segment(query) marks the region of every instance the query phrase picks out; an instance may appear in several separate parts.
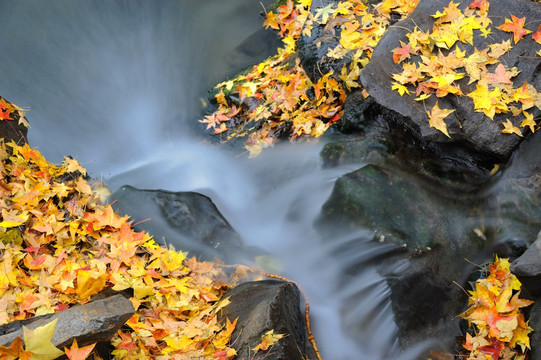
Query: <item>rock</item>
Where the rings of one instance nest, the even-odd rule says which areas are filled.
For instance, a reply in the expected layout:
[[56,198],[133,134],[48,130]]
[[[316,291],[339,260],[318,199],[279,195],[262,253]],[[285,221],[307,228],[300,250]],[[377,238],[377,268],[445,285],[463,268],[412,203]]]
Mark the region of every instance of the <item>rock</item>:
[[273,329],[275,334],[286,334],[271,348],[265,352],[260,352],[256,355],[269,360],[287,360],[304,359],[303,355],[307,355],[309,359],[315,359],[312,347],[308,339],[305,321],[299,306],[300,296],[298,288],[292,283],[279,280],[265,280],[241,284],[230,291],[223,297],[229,297],[230,303],[223,310],[221,314],[222,321],[226,318],[232,320],[239,318],[231,338],[232,345],[238,353],[236,360],[248,360],[254,358],[253,348],[259,344],[264,334]]
[[[424,182],[417,176],[381,165],[369,165],[339,178],[329,198],[322,208],[320,216],[315,224],[325,241],[330,242],[341,238],[341,233],[357,233],[361,231],[371,231],[374,236],[371,244],[366,245],[367,238],[359,238],[345,244],[344,249],[328,255],[343,263],[348,259],[353,259],[343,270],[348,275],[354,277],[369,264],[376,264],[378,271],[386,280],[391,292],[392,307],[399,330],[399,342],[405,347],[433,337],[447,338],[460,334],[456,318],[463,310],[468,300],[460,287],[468,289],[469,274],[477,269],[467,262],[482,264],[493,261],[493,254],[513,259],[524,252],[533,230],[538,231],[541,226],[539,222],[540,214],[530,212],[531,208],[541,208],[532,199],[541,192],[531,185],[536,177],[521,180],[516,176],[529,174],[517,162],[501,180],[505,180],[477,194],[469,194]],[[511,207],[514,200],[527,206]],[[361,251],[366,251],[369,246],[371,257],[365,256]],[[507,203],[506,210],[500,209]],[[364,241],[365,245],[359,246]]]
[[121,294],[117,294],[106,298],[90,302],[83,305],[76,305],[66,310],[56,313],[14,322],[4,325],[0,327],[0,345],[9,346],[17,336],[23,338],[23,331],[22,326],[32,329],[42,326],[58,318],[58,320],[54,334],[52,339],[52,343],[59,348],[70,347],[75,338],[80,346],[85,346],[93,343],[109,341],[116,332],[135,312],[131,302]]
[[[512,263],[510,269],[520,280],[531,293],[536,296],[541,296],[541,231],[537,237],[536,241],[517,259]],[[541,330],[541,327],[537,328]]]
[[[506,114],[497,114],[492,122],[483,113],[475,112],[472,100],[465,96],[447,96],[442,98],[430,97],[423,106],[429,110],[438,100],[440,108],[449,108],[457,110],[445,119],[451,138],[447,137],[439,131],[430,127],[425,112],[419,110],[417,103],[412,96],[401,96],[395,91],[391,90],[393,80],[390,75],[399,72],[399,66],[393,62],[392,50],[400,46],[400,41],[407,42],[406,34],[415,27],[422,29],[430,29],[434,21],[432,15],[447,5],[450,1],[436,2],[429,0],[421,0],[412,15],[389,29],[379,42],[368,65],[362,70],[360,78],[363,85],[379,105],[398,114],[395,118],[406,127],[410,128],[417,138],[439,144],[448,143],[463,149],[486,154],[501,160],[507,159],[523,138],[516,136],[506,136],[501,134],[502,127],[500,121],[504,121],[510,115]],[[518,68],[521,73],[513,79],[514,87],[521,87],[525,81],[541,90],[541,81],[538,70],[535,52],[539,46],[528,36],[515,44],[502,60],[505,63]],[[503,0],[490,1],[490,10],[489,15],[493,22],[493,28],[503,23],[503,19],[508,18],[510,13],[520,18],[526,15],[528,19],[541,18],[541,10],[536,3],[528,0],[507,1]],[[475,48],[483,49],[492,43],[499,43],[510,38],[510,34],[497,30],[485,39],[475,36],[474,41]],[[475,89],[466,78],[459,81],[461,87],[466,94]],[[474,52],[472,46],[460,43],[460,47],[468,53]],[[535,117],[540,116],[539,109],[532,108]],[[463,10],[469,3],[463,2],[459,7]],[[494,71],[495,65],[488,69]]]
[[[302,36],[297,40],[298,54],[303,68],[308,76],[314,83],[325,74],[331,71],[338,75],[343,66],[351,61],[346,57],[342,59],[334,61],[322,61],[329,50],[339,44],[339,38],[335,35],[334,31],[328,31],[323,25],[315,24],[310,36]],[[318,8],[323,8],[330,4],[335,4],[340,3],[340,0],[321,0],[312,2],[311,13],[314,15]]]
[[486,154],[476,153],[452,144],[438,144],[420,139],[409,129],[401,123],[401,117],[389,110],[382,107],[369,99],[364,99],[360,91],[353,91],[346,99],[343,119],[335,128],[342,133],[348,134],[340,137],[334,134],[327,137],[330,141],[322,151],[321,156],[324,166],[334,166],[350,163],[370,162],[378,164],[385,163],[393,167],[416,173],[433,183],[465,192],[476,190],[485,184],[490,177],[490,172],[494,165],[494,159]]
[[406,244],[408,248],[415,249],[436,248],[446,244],[452,235],[447,233],[455,219],[450,211],[446,217],[439,216],[446,210],[434,199],[438,196],[437,189],[431,189],[424,184],[408,179],[407,174],[387,169],[374,165],[368,165],[358,170],[340,177],[336,182],[332,193],[322,208],[321,214],[316,226],[323,232],[330,234],[338,229],[343,232],[348,229],[367,228],[400,245]]
[[210,198],[201,194],[193,192],[171,192],[160,190],[142,190],[127,186],[123,186],[112,194],[110,199],[116,212],[120,214],[128,214],[134,222],[136,231],[145,231],[152,235],[157,242],[165,246],[172,244],[176,249],[189,252],[189,256],[195,256],[204,260],[213,260],[217,258],[230,263],[238,262],[245,253],[240,237],[221,214]]
[[[9,115],[10,119],[2,120],[0,122],[0,138],[4,138],[4,143],[9,143],[7,142],[13,141],[20,145],[27,142],[27,136],[28,128],[22,123],[19,122],[21,114],[17,111],[12,111]],[[5,101],[5,103],[10,104],[10,102],[0,97],[1,100]]]

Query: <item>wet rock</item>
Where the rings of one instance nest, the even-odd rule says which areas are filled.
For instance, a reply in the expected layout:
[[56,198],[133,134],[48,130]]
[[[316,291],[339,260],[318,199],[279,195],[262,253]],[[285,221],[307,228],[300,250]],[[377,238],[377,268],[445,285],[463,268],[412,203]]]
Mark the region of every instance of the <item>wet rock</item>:
[[[499,206],[510,199],[517,199],[516,188],[512,190],[499,185],[489,187],[475,194],[466,194],[424,182],[419,176],[376,165],[369,165],[339,178],[316,223],[322,237],[328,241],[339,239],[342,232],[355,234],[360,231],[372,231],[373,237],[369,259],[356,249],[367,249],[367,245],[359,246],[355,243],[368,240],[356,239],[344,245],[344,249],[329,256],[336,256],[337,261],[348,264],[343,270],[350,276],[357,276],[368,262],[376,264],[379,274],[385,278],[390,290],[393,311],[398,329],[400,344],[405,347],[433,337],[447,339],[460,334],[456,316],[466,309],[467,297],[461,288],[469,288],[469,274],[475,271],[476,267],[469,263],[480,264],[491,262],[494,254],[503,257],[516,257],[524,251],[528,242],[527,232],[535,228],[535,220],[526,216],[517,223],[523,212],[500,212]],[[513,174],[508,180],[516,179]]]
[[[507,159],[523,138],[516,136],[502,136],[500,122],[510,115],[497,114],[492,122],[483,114],[474,111],[473,103],[471,98],[451,96],[440,98],[431,97],[425,104],[425,108],[431,108],[438,99],[440,108],[451,108],[457,110],[446,118],[450,139],[436,129],[430,127],[425,112],[419,110],[414,98],[409,96],[401,96],[395,91],[391,90],[393,80],[390,75],[399,72],[399,66],[393,62],[392,50],[400,45],[400,41],[407,42],[406,33],[417,27],[424,30],[432,28],[434,18],[430,16],[450,2],[436,2],[429,0],[421,0],[412,15],[389,29],[380,41],[373,54],[371,60],[361,73],[360,81],[379,105],[396,113],[396,119],[412,130],[416,137],[439,144],[449,143],[471,152],[479,152],[492,156],[496,159]],[[521,87],[525,81],[539,89],[541,84],[538,68],[538,62],[533,60],[538,46],[530,36],[513,45],[512,49],[501,59],[510,66],[516,66],[521,73],[513,79],[515,87]],[[541,10],[535,3],[528,0],[508,1],[491,1],[489,15],[495,27],[503,23],[503,19],[512,14],[518,17],[537,18],[541,17]],[[475,48],[482,49],[493,43],[499,43],[510,38],[509,34],[501,31],[495,31],[486,40],[475,35],[474,40]],[[458,82],[465,93],[475,90],[466,78]],[[461,49],[469,53],[473,52],[473,46],[461,44]],[[463,10],[468,4],[464,1],[459,7]],[[535,113],[534,117],[539,115],[539,109],[530,109]],[[494,71],[495,65],[488,69]]]
[[152,235],[157,242],[167,246],[171,244],[177,249],[188,252],[190,256],[195,256],[204,260],[213,260],[217,258],[227,262],[237,262],[244,254],[245,250],[242,246],[241,238],[222,215],[209,197],[193,192],[171,192],[160,190],[142,190],[127,186],[123,186],[112,194],[110,199],[116,212],[120,214],[128,214],[134,222],[136,231],[145,231]]
[[[324,25],[315,24],[311,32],[311,36],[301,36],[298,40],[297,44],[298,50],[298,55],[301,61],[301,65],[310,79],[315,82],[325,74],[331,71],[338,75],[342,67],[351,61],[346,57],[338,60],[330,59],[325,56],[329,49],[336,47],[339,43],[339,37],[336,36],[334,29],[327,29]],[[313,2],[312,1],[311,12],[314,15],[317,9],[325,7],[330,4],[339,4],[340,0],[322,0]]]
[[305,321],[300,308],[300,294],[298,289],[293,283],[277,280],[265,280],[245,283],[236,287],[223,296],[229,297],[230,303],[223,310],[221,315],[222,319],[227,318],[231,320],[238,318],[237,324],[232,336],[232,345],[237,351],[237,360],[248,360],[254,358],[253,348],[259,344],[264,334],[273,329],[275,334],[287,334],[265,353],[261,351],[257,355],[269,360],[287,360],[304,359],[303,355],[307,355],[309,359],[315,359],[311,345],[308,339]]
[[[531,293],[536,296],[541,296],[541,231],[537,237],[536,241],[517,259],[512,263],[510,269],[520,280],[529,291]],[[541,327],[537,328],[541,330]]]
[[54,334],[52,339],[52,343],[59,348],[70,347],[75,338],[80,346],[85,346],[93,343],[109,341],[116,332],[134,313],[132,303],[127,298],[120,294],[119,294],[82,305],[76,305],[70,308],[60,312],[28,319],[21,321],[16,321],[0,327],[0,345],[9,346],[17,336],[23,338],[23,331],[22,326],[32,329],[42,326],[58,318]]
[[440,215],[444,210],[437,201],[431,200],[437,195],[435,189],[431,192],[427,186],[410,180],[403,174],[374,165],[368,165],[356,171],[345,175],[336,180],[334,189],[327,202],[323,205],[320,218],[316,223],[322,232],[339,229],[343,231],[359,228],[367,228],[374,231],[390,240],[413,249],[435,248],[445,244],[449,235],[445,232],[453,221],[453,217],[441,217]]
[[[0,138],[3,138],[5,143],[12,141],[20,145],[27,142],[27,138],[28,128],[21,123],[19,123],[20,115],[18,112],[10,112],[10,119],[0,121]],[[3,99],[6,103],[11,104],[10,102],[0,97],[0,99]]]
[[[438,144],[418,138],[397,118],[397,114],[384,108],[373,102],[365,100],[359,91],[353,91],[346,100],[344,115],[344,124],[335,126],[343,135],[333,134],[327,137],[330,141],[320,154],[324,166],[328,167],[351,163],[369,162],[378,164],[385,163],[393,167],[416,173],[432,183],[467,192],[476,190],[484,185],[490,178],[490,173],[494,165],[494,159],[486,154],[472,152],[452,144]],[[347,131],[342,129],[347,126]]]

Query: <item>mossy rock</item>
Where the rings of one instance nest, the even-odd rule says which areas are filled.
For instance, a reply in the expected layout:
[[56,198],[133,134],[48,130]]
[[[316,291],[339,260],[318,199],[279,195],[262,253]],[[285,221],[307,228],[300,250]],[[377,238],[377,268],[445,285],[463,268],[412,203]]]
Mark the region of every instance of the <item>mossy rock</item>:
[[392,241],[413,248],[429,248],[446,241],[447,236],[443,230],[449,228],[450,218],[441,216],[443,210],[437,201],[432,200],[435,196],[417,182],[409,181],[407,176],[373,165],[368,165],[354,172],[345,175],[337,180],[333,191],[327,202],[323,205],[321,216],[317,226],[324,232],[327,227],[339,227],[343,230],[349,230],[359,228],[367,228],[375,231]]

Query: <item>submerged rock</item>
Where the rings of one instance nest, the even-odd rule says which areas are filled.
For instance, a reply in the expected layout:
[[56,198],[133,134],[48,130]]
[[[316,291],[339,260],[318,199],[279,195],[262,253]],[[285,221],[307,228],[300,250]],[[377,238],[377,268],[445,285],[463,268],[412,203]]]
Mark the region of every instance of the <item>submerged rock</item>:
[[116,213],[129,215],[135,224],[134,228],[138,231],[145,231],[152,235],[157,242],[165,246],[172,245],[177,249],[188,252],[188,256],[195,256],[204,260],[213,260],[217,258],[230,263],[238,262],[246,253],[239,235],[221,214],[211,199],[204,195],[193,192],[171,192],[160,190],[142,190],[129,186],[123,186],[109,196]]
[[364,228],[370,229],[389,240],[412,249],[438,248],[447,244],[451,235],[447,231],[452,228],[451,224],[455,222],[459,223],[458,218],[453,217],[458,211],[448,211],[446,217],[440,216],[446,209],[437,198],[437,189],[432,188],[418,181],[412,181],[406,174],[374,165],[368,165],[358,170],[340,177],[336,182],[332,193],[322,208],[320,219],[316,222],[319,228],[343,231]]
[[[343,262],[351,257],[352,261],[343,272],[355,277],[368,263],[375,264],[391,290],[392,307],[399,330],[400,343],[405,347],[433,337],[445,339],[461,334],[456,316],[464,310],[468,299],[461,288],[469,288],[469,275],[477,270],[473,264],[491,263],[494,254],[513,259],[522,254],[541,226],[541,185],[535,163],[529,162],[529,167],[517,161],[496,183],[472,193],[466,193],[428,183],[417,175],[379,165],[369,165],[339,178],[316,223],[322,237],[329,242],[339,239],[341,233],[354,233],[370,230],[374,237],[370,246],[373,259],[353,252],[368,248],[355,244],[368,239],[357,239],[347,243],[347,249],[330,255]],[[537,144],[521,152],[524,158],[538,154]],[[540,250],[533,245],[527,253],[533,253],[528,259],[536,259]],[[538,282],[538,278],[532,277],[532,282]],[[539,286],[531,288],[534,293]],[[524,276],[526,272],[518,270]]]
[[[236,359],[247,360],[261,357],[270,360],[286,360],[305,359],[305,354],[310,359],[315,359],[312,347],[308,339],[305,320],[299,306],[300,302],[300,294],[298,288],[292,283],[279,280],[265,280],[241,284],[230,291],[223,296],[230,299],[230,304],[225,307],[221,314],[222,319],[227,318],[232,321],[238,317],[237,325],[231,337],[232,347],[236,349],[237,353]],[[271,330],[276,334],[286,335],[267,351],[261,351],[255,354],[253,348],[260,344],[264,334]]]

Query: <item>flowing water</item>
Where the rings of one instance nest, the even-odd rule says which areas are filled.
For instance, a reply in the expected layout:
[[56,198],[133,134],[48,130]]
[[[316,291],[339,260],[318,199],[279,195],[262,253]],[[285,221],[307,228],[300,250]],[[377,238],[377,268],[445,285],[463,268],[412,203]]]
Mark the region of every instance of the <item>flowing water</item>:
[[[141,188],[177,191],[198,191],[210,196],[247,244],[264,248],[280,261],[283,274],[299,282],[304,288],[311,303],[314,329],[324,359],[414,359],[420,349],[399,352],[396,342],[396,332],[386,282],[368,265],[353,276],[344,271],[349,262],[360,262],[392,252],[392,245],[378,246],[369,241],[373,233],[361,232],[325,243],[321,241],[312,226],[337,177],[364,165],[360,164],[331,169],[321,169],[318,156],[322,143],[286,144],[267,150],[257,159],[235,156],[203,140],[192,130],[202,111],[201,98],[205,98],[207,89],[251,63],[255,63],[273,53],[273,49],[262,47],[253,52],[242,43],[261,28],[261,4],[254,0],[47,0],[0,0],[3,55],[0,70],[0,95],[25,108],[30,122],[29,141],[51,161],[60,162],[65,154],[73,156],[86,166],[93,177],[104,180],[113,190],[125,184]],[[332,255],[339,246],[349,246],[352,238],[366,238],[339,259]]]

